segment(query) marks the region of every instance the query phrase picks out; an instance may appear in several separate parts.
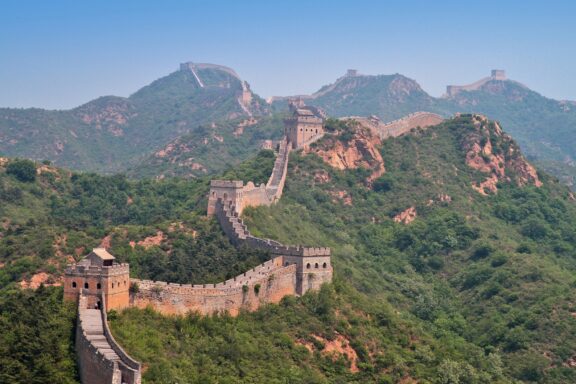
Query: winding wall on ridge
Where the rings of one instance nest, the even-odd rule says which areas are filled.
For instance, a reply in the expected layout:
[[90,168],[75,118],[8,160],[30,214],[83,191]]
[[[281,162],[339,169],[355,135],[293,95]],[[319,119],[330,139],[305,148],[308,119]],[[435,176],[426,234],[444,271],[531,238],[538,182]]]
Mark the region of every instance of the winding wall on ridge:
[[208,215],[215,215],[216,203],[220,198],[224,201],[230,201],[240,215],[245,207],[250,206],[271,205],[276,202],[281,198],[286,178],[288,164],[291,147],[285,137],[279,144],[279,149],[272,172],[267,183],[256,186],[252,181],[248,182],[245,186],[243,181],[212,180],[208,202]]
[[242,309],[255,311],[261,304],[278,302],[286,295],[301,295],[311,289],[318,289],[323,283],[331,281],[333,272],[329,248],[286,246],[274,240],[258,238],[252,235],[239,215],[246,206],[271,205],[281,198],[285,182],[291,145],[286,138],[280,144],[278,154],[271,174],[267,183],[257,186],[250,182],[245,185],[240,181],[212,180],[208,208],[208,215],[215,215],[223,230],[231,242],[238,247],[245,246],[264,250],[270,253],[272,259],[236,277],[220,283],[195,285],[131,279],[131,284],[139,288],[130,294],[130,305],[142,308],[150,306],[163,314],[184,314],[191,311],[207,314],[226,311],[235,317]]
[[370,129],[377,134],[383,139],[400,136],[408,132],[414,128],[419,127],[424,128],[442,123],[445,119],[443,117],[437,114],[429,112],[420,111],[408,115],[399,119],[387,123],[383,123],[378,117],[364,117],[354,116],[339,118],[342,120],[346,120],[351,119]]

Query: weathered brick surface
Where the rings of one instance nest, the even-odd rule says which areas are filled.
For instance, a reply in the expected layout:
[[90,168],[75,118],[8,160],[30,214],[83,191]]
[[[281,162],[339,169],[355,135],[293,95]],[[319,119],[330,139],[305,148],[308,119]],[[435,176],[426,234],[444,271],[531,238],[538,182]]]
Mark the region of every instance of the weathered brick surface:
[[131,305],[141,308],[150,306],[162,313],[169,314],[184,314],[191,311],[207,314],[226,311],[235,316],[243,309],[251,311],[266,303],[278,303],[283,296],[296,294],[296,264],[286,266],[282,265],[283,258],[278,257],[232,279],[216,284],[193,285],[185,284],[171,284],[167,283],[133,279],[132,284],[138,284],[138,292],[131,295]]

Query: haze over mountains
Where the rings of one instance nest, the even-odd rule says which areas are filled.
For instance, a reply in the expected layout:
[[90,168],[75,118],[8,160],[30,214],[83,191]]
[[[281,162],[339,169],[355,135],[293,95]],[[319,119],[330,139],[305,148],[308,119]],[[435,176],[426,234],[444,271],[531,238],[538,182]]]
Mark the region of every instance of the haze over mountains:
[[[283,113],[287,98],[273,98],[270,106],[251,91],[246,83],[227,67],[212,65],[183,64],[179,70],[148,85],[127,98],[105,96],[68,111],[50,111],[39,109],[0,109],[0,153],[7,156],[18,156],[41,160],[48,159],[58,165],[76,169],[107,173],[127,171],[133,176],[165,176],[178,175],[191,177],[220,171],[243,160],[265,140],[279,137],[282,131],[281,119],[272,117],[272,111]],[[478,112],[500,121],[520,144],[529,159],[572,186],[576,173],[574,162],[576,155],[576,105],[571,102],[549,99],[516,82],[500,77],[489,77],[472,89],[460,91],[441,98],[432,97],[423,90],[417,82],[402,75],[360,75],[354,71],[350,72],[310,96],[303,96],[308,104],[320,107],[333,117],[376,115],[384,121],[390,121],[416,111],[435,112],[447,117],[459,112]]]

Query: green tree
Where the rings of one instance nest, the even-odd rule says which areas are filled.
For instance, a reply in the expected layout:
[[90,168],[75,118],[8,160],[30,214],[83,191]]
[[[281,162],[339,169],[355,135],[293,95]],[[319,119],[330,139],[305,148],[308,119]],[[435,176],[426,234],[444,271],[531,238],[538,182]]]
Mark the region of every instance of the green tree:
[[31,182],[35,181],[36,177],[36,166],[34,162],[26,159],[20,160],[15,160],[9,163],[6,169],[6,173],[15,177],[19,180],[23,182]]

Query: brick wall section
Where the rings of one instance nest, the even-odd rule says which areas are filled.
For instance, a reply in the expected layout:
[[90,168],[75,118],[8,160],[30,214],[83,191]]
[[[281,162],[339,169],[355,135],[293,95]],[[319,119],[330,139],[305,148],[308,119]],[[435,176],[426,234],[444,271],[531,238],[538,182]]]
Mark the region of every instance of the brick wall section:
[[408,132],[412,129],[418,127],[424,128],[442,123],[444,120],[441,116],[433,113],[420,111],[411,114],[399,119],[386,123],[381,122],[378,118],[356,117],[356,116],[341,118],[343,120],[352,119],[358,121],[361,125],[370,129],[377,134],[383,139],[400,136]]
[[244,208],[248,206],[259,206],[263,205],[267,206],[271,205],[280,199],[282,194],[285,182],[290,150],[290,146],[285,138],[280,143],[278,155],[277,155],[271,175],[267,183],[257,186],[252,182],[235,181],[219,180],[212,180],[211,185],[208,202],[208,216],[216,214],[215,208],[216,203],[219,199],[230,202],[237,212],[241,214]]
[[273,256],[282,257],[282,262],[296,265],[296,283],[295,292],[300,295],[304,294],[309,289],[317,290],[323,282],[331,282],[333,271],[331,263],[331,248],[319,247],[287,246],[273,240],[259,238],[252,235],[230,202],[225,202],[219,199],[216,204],[216,217],[227,236],[233,244],[237,246],[244,245],[269,251]]
[[137,293],[131,294],[131,306],[142,308],[149,306],[164,314],[184,314],[190,311],[195,311],[205,315],[220,312],[228,312],[235,317],[242,309],[252,311],[267,303],[278,303],[284,296],[296,294],[296,282],[297,276],[295,264],[283,265],[283,257],[276,257],[240,275],[221,283],[200,285],[180,284],[132,279],[132,284],[137,284],[139,288]]
[[78,301],[78,314],[75,345],[77,354],[80,375],[82,383],[99,384],[141,384],[140,364],[128,356],[114,340],[108,328],[105,310],[93,309],[89,307],[87,297],[80,293]]

